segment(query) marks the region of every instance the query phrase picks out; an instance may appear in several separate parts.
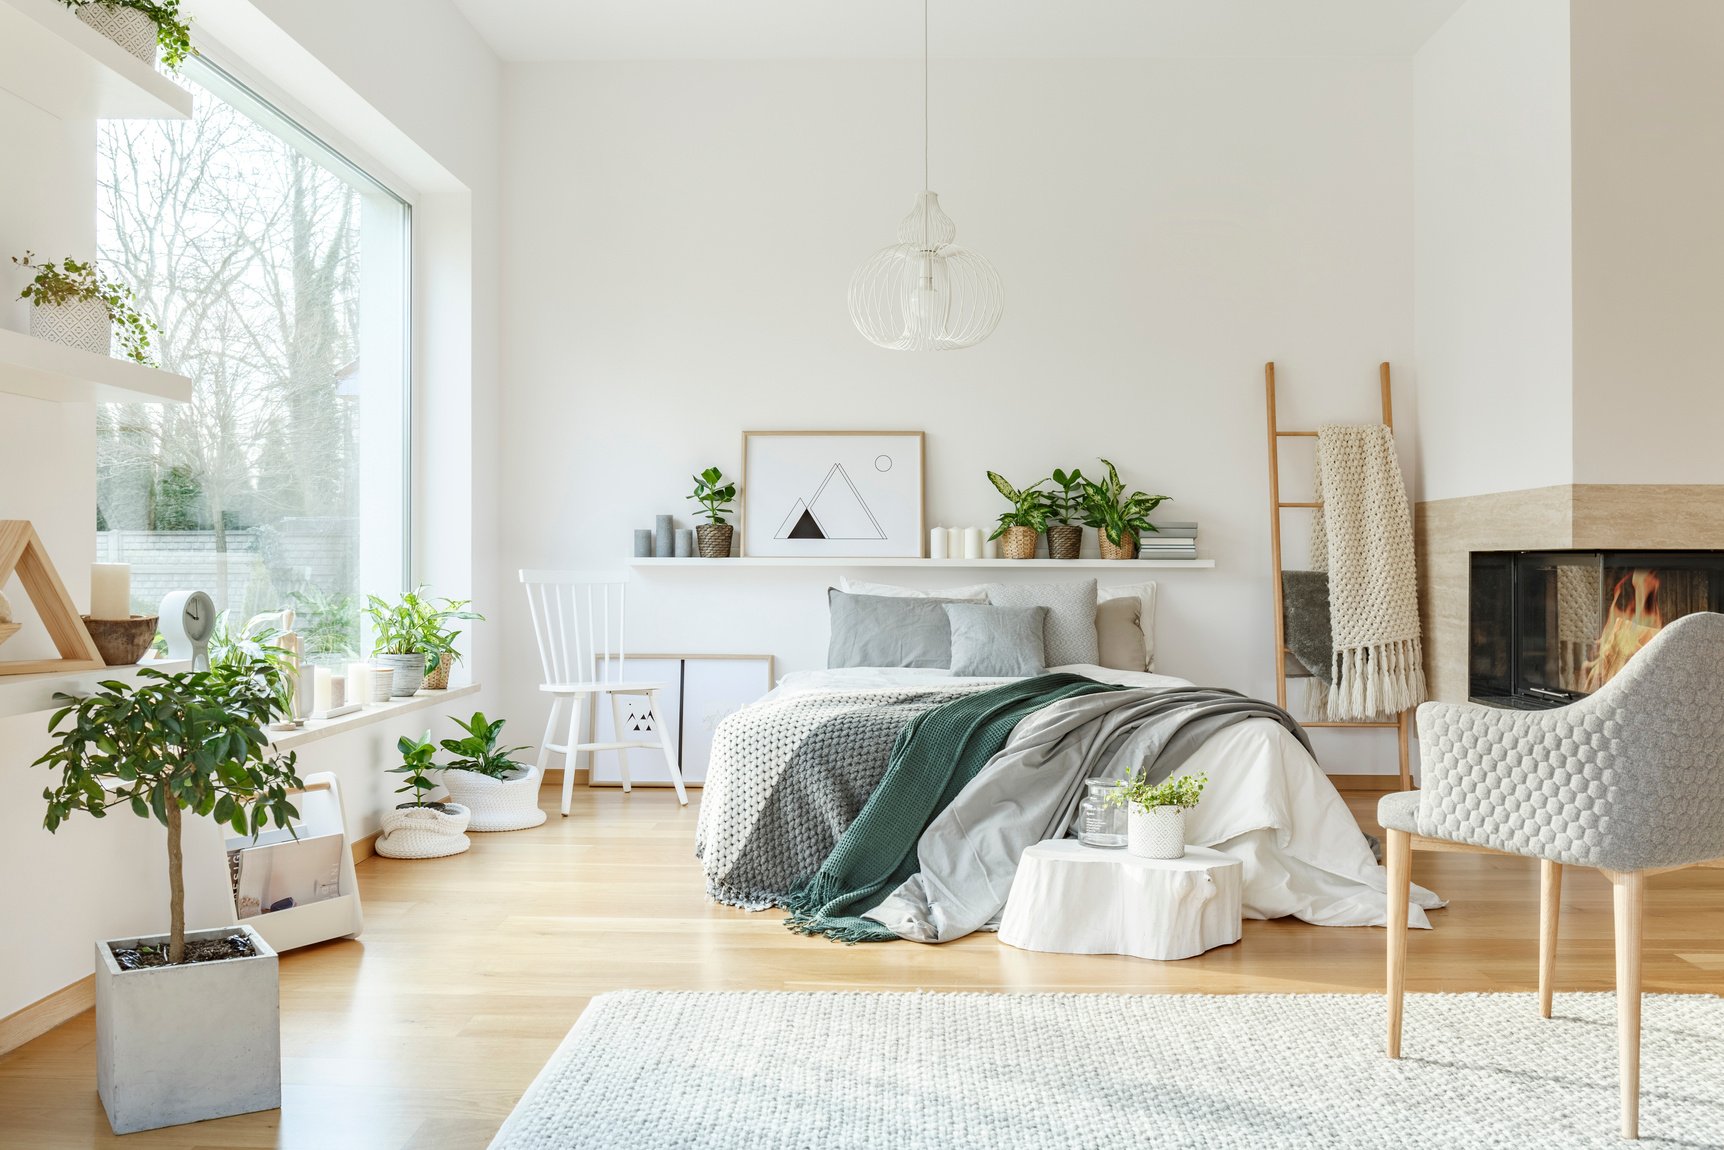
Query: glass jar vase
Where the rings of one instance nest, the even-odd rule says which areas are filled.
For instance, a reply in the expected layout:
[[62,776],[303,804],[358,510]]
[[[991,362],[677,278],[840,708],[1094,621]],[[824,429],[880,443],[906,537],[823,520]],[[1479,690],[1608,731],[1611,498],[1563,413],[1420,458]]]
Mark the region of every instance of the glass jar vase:
[[1106,798],[1117,786],[1120,780],[1108,778],[1091,778],[1086,781],[1087,793],[1080,805],[1078,821],[1080,841],[1090,846],[1112,849],[1124,848],[1127,843],[1127,812],[1124,805],[1109,805]]

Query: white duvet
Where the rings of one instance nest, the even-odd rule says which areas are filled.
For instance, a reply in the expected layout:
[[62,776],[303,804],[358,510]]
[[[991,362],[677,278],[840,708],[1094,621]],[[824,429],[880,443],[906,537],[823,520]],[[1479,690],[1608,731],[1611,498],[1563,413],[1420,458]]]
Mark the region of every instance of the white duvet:
[[[1219,731],[1181,767],[1181,773],[1206,774],[1210,780],[1200,805],[1187,813],[1187,838],[1195,845],[1210,847],[1239,859],[1244,867],[1243,914],[1249,918],[1293,917],[1324,926],[1383,926],[1386,921],[1386,877],[1340,794],[1314,759],[1291,733],[1269,719],[1248,719]],[[807,693],[891,687],[982,684],[1009,681],[1000,679],[955,678],[943,670],[860,668],[790,673],[767,698]],[[1177,687],[1194,685],[1177,677],[1078,665],[1052,668],[1131,687]],[[1434,893],[1414,885],[1408,925],[1428,928],[1426,910],[1445,905]]]

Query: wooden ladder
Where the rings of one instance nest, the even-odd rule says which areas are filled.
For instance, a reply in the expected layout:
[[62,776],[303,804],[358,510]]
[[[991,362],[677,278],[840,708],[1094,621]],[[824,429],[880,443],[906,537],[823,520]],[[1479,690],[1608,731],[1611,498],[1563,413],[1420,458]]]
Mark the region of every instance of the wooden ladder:
[[[1321,505],[1317,502],[1289,502],[1281,500],[1279,477],[1279,439],[1284,438],[1317,438],[1316,430],[1282,430],[1277,423],[1275,364],[1271,361],[1265,365],[1268,442],[1269,484],[1271,507],[1271,545],[1272,549],[1277,702],[1284,710],[1287,706],[1287,659],[1291,652],[1286,644],[1283,578],[1281,513],[1288,509],[1315,509]],[[1329,720],[1304,722],[1303,726],[1315,728],[1393,729],[1397,732],[1400,783],[1402,791],[1413,789],[1409,757],[1409,735],[1413,712],[1410,708],[1390,720],[1358,722]],[[1390,364],[1382,362],[1379,371],[1383,424],[1393,432]]]

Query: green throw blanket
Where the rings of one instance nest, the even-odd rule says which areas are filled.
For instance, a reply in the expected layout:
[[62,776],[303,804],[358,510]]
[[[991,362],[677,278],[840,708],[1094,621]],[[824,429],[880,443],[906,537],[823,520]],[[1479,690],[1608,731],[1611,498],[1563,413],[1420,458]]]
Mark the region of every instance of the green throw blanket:
[[1019,722],[1037,710],[1067,698],[1122,688],[1067,673],[1042,675],[966,696],[915,717],[896,738],[884,777],[816,874],[792,892],[785,904],[792,914],[785,924],[793,931],[846,942],[891,941],[899,936],[881,924],[859,916],[917,871],[917,842],[927,827],[1001,749]]

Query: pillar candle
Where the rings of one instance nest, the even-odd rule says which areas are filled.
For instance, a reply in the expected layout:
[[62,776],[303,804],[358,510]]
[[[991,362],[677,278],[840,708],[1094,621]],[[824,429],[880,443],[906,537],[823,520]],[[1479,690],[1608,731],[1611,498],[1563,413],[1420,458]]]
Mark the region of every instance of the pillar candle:
[[90,614],[93,619],[121,620],[130,618],[130,568],[128,564],[118,563],[98,563],[91,566]]
[[949,546],[947,529],[943,527],[934,527],[930,533],[930,542],[929,555],[931,559],[941,560],[949,558]]
[[968,560],[980,559],[982,555],[982,532],[980,528],[972,527],[964,529],[963,537],[963,557]]
[[946,528],[946,552],[949,558],[957,559],[962,557],[963,542],[961,529],[954,527]]
[[321,665],[309,668],[314,676],[314,695],[313,712],[319,714],[324,713],[332,709],[334,677],[329,668]]
[[333,710],[346,707],[348,699],[348,683],[345,673],[338,675],[331,671],[329,682],[329,709]]
[[994,560],[998,559],[998,540],[990,538],[985,540],[983,544],[983,558],[989,560]]
[[362,705],[369,702],[369,678],[370,666],[366,663],[360,662],[349,664],[346,669],[346,696],[349,703]]

